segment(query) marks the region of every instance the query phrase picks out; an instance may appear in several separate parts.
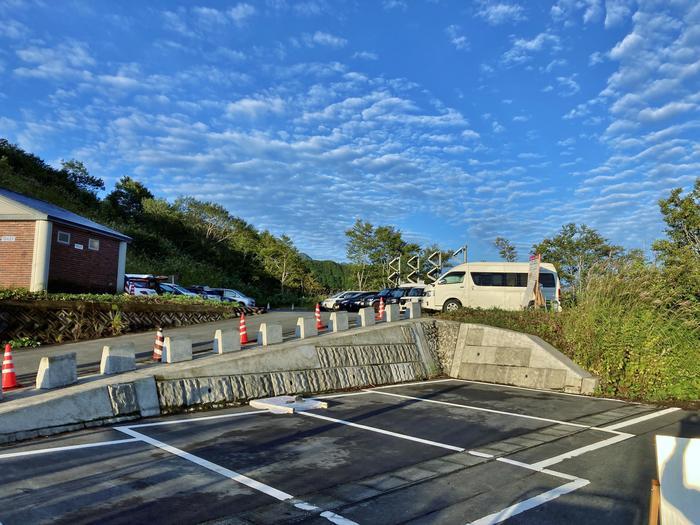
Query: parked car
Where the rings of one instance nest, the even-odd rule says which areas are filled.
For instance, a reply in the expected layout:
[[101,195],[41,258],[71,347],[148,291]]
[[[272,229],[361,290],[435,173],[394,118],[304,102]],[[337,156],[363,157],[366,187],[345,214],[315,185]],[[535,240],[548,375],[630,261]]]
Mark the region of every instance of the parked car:
[[199,295],[205,299],[218,301],[222,301],[222,296],[214,291],[214,290],[207,286],[200,285],[188,286],[188,290]]
[[199,297],[199,294],[192,292],[181,286],[173,283],[157,283],[156,290],[158,294],[165,294],[180,295],[194,297]]
[[156,278],[149,274],[125,274],[125,286],[124,290],[126,293],[130,293],[130,288],[132,284],[134,288],[134,295],[157,295],[156,291],[152,286],[156,283]]
[[385,288],[379,292],[364,299],[363,303],[361,307],[365,307],[372,306],[378,312],[381,299],[384,298],[384,304],[401,304],[401,299],[407,294],[410,289],[404,288]]
[[376,295],[377,292],[365,292],[356,294],[341,300],[335,303],[334,310],[342,310],[350,312],[358,312],[360,308],[364,307],[364,302],[366,298]]
[[345,291],[339,292],[321,302],[321,309],[326,310],[333,310],[336,303],[340,300],[346,299],[355,294],[363,293],[363,291]]
[[402,289],[408,290],[407,291],[400,301],[402,309],[406,307],[408,303],[422,303],[424,298],[426,289],[426,285],[422,284],[406,284],[399,287]]
[[221,288],[210,288],[207,293],[213,293],[220,297],[223,302],[236,302],[242,304],[247,307],[256,307],[256,300],[247,296],[241,292],[235,289]]

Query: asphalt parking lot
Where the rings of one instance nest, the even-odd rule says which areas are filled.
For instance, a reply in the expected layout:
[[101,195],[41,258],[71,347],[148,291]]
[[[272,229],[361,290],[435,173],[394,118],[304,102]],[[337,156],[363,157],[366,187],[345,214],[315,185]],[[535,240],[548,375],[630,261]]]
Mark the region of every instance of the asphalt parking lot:
[[148,420],[129,425],[97,429],[0,448],[0,522],[5,525],[35,523],[209,523],[252,524],[275,523],[461,523],[641,523],[647,520],[649,483],[656,475],[653,441],[654,434],[700,436],[698,413],[616,401],[449,379],[390,386],[326,397],[328,409],[280,416],[246,407]]

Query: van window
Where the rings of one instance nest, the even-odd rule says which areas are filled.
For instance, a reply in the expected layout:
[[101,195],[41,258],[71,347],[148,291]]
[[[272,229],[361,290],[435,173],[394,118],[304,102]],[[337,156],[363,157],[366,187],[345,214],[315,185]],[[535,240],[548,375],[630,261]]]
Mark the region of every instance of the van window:
[[[475,285],[480,286],[491,286],[526,287],[527,283],[528,273],[523,273],[470,272],[472,279]],[[551,273],[541,273],[539,275],[539,281],[542,286],[548,288],[553,288],[556,286],[555,275]]]
[[464,279],[465,272],[452,272],[447,274],[440,280],[439,284],[455,284],[462,283]]

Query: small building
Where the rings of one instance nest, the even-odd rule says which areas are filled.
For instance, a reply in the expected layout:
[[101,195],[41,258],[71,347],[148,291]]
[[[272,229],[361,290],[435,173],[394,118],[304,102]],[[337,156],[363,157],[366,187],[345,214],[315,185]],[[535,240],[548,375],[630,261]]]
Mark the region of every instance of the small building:
[[33,291],[111,293],[123,291],[127,244],[131,238],[107,227],[52,204],[11,191],[0,188],[0,288],[19,287]]

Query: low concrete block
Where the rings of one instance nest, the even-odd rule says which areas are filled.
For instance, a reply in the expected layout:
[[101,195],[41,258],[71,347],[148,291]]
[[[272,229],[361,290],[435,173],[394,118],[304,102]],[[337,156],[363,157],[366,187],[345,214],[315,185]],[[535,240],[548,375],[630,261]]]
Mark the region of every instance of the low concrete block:
[[278,324],[261,323],[258,334],[257,341],[258,346],[267,346],[273,344],[278,344],[283,342],[282,329],[282,325]]
[[421,304],[418,302],[412,302],[407,305],[407,307],[408,315],[409,319],[417,319],[421,317]]
[[330,318],[330,328],[332,332],[337,332],[344,331],[348,330],[349,326],[349,322],[348,313],[343,311],[331,313]]
[[366,307],[359,310],[360,321],[361,327],[367,327],[375,325],[375,312],[373,307]]
[[220,329],[215,332],[213,343],[213,352],[219,354],[237,351],[241,349],[239,333],[232,330],[222,330]]
[[76,352],[61,355],[48,357],[42,357],[39,367],[36,379],[36,388],[41,389],[49,389],[56,388],[72,384],[77,382],[77,367]]
[[314,337],[318,335],[318,331],[316,326],[316,322],[314,318],[299,317],[297,321],[296,332],[296,337],[301,339],[305,339],[310,337]]
[[192,344],[191,339],[184,337],[176,337],[166,336],[164,343],[164,362],[168,363],[172,363],[192,360]]
[[101,359],[100,368],[100,374],[105,375],[115,374],[135,370],[135,347],[134,343],[126,343],[116,346],[104,346]]
[[389,304],[391,305],[386,305],[385,310],[385,320],[387,323],[399,321],[400,319],[400,308],[398,304]]
[[138,380],[134,382],[135,391],[140,413],[142,417],[148,417],[158,415],[160,415],[160,408],[157,389],[155,379],[152,375],[148,377]]

